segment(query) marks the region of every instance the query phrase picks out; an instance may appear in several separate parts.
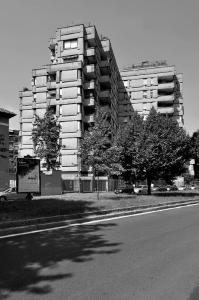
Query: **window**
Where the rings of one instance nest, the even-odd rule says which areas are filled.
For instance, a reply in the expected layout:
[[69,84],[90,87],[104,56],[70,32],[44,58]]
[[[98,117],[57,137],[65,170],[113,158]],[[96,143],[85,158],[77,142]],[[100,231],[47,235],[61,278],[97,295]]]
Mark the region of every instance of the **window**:
[[70,40],[64,41],[64,49],[78,48],[77,47],[77,39],[74,39]]
[[54,115],[55,113],[56,115],[56,105],[52,105],[51,104],[50,109]]

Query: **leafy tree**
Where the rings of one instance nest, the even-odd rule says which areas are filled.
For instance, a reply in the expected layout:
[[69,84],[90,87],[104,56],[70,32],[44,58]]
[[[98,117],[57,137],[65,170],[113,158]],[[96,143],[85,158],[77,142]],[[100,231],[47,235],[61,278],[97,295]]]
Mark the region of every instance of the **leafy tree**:
[[185,169],[185,164],[188,159],[190,159],[190,139],[182,127],[181,129],[174,119],[162,115],[152,108],[146,120],[141,119],[135,114],[136,118],[128,127],[126,131],[124,140],[122,144],[123,148],[121,157],[124,169],[135,173],[136,178],[143,178],[147,179],[148,190],[148,194],[151,194],[151,184],[152,180],[157,179],[161,177],[168,181],[181,174]]
[[119,128],[116,137],[117,150],[120,151],[120,158],[119,160],[122,167],[122,176],[126,182],[130,184],[135,183],[136,177],[136,167],[134,163],[133,164],[133,159],[137,151],[136,148],[140,135],[143,130],[144,124],[143,118],[135,111],[133,111],[132,118],[130,122],[125,124],[122,124]]
[[87,131],[86,130],[83,137],[82,137],[80,149],[80,156],[82,160],[84,166],[91,167],[92,169],[93,175],[98,177],[100,173],[108,175],[113,174],[119,174],[121,166],[119,162],[119,152],[117,149],[117,144],[113,142],[113,134],[111,125],[110,120],[110,113],[106,111],[101,108],[97,108],[96,111],[94,121],[95,119],[95,123],[91,125]]
[[199,130],[197,130],[197,131],[193,133],[193,135],[191,139],[192,153],[192,158],[196,159],[195,160],[195,162],[194,169],[195,177],[199,179]]
[[60,152],[61,146],[59,142],[60,130],[61,127],[60,124],[57,124],[57,120],[54,115],[53,112],[50,107],[48,107],[44,116],[44,118],[40,118],[40,117],[36,115],[34,125],[33,124],[32,136],[34,151],[35,155],[40,158],[44,160],[43,167],[46,167],[47,170],[54,169],[56,169],[60,165],[58,161],[57,160],[59,156]]

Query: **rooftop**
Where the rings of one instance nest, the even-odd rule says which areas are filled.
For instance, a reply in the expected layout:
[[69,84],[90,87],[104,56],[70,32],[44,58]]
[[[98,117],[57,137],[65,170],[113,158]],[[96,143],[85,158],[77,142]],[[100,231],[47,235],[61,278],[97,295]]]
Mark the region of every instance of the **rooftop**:
[[16,116],[16,114],[5,109],[1,108],[0,109],[0,115],[5,116],[8,118],[12,118],[12,117]]
[[132,65],[124,68],[124,70],[140,69],[150,68],[161,67],[168,66],[167,62],[165,61],[167,60],[160,60],[152,62],[150,61],[142,61],[141,63],[135,64]]

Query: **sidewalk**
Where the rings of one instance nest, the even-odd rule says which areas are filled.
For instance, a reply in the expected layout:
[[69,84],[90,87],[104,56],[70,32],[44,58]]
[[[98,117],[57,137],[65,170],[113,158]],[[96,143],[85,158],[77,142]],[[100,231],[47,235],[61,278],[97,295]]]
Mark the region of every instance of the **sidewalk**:
[[123,194],[117,195],[113,193],[100,193],[100,200],[97,200],[97,195],[92,193],[82,194],[75,193],[55,196],[35,197],[34,200],[29,203],[9,203],[6,212],[0,211],[0,236],[24,232],[64,226],[76,223],[80,223],[91,220],[97,220],[107,217],[107,215],[112,216],[135,214],[147,211],[152,211],[166,208],[199,203],[199,190],[195,191],[172,192],[160,193],[156,193],[150,196],[144,195],[127,195]]

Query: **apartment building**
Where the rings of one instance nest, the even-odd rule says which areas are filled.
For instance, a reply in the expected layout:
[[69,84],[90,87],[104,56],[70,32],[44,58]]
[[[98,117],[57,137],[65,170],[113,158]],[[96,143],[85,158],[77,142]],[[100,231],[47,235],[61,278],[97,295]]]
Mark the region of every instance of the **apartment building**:
[[[51,63],[32,70],[32,89],[25,88],[19,93],[20,101],[20,133],[21,137],[20,156],[30,155],[34,157],[32,138],[31,138],[35,114],[42,118],[46,111],[47,106],[50,106],[56,116],[61,126],[61,135],[60,135],[62,147],[60,156],[63,185],[63,190],[79,190],[80,175],[85,189],[91,190],[91,172],[83,170],[78,154],[80,139],[84,131],[88,129],[89,125],[94,122],[94,113],[96,105],[100,105],[111,112],[111,122],[113,130],[117,128],[118,120],[118,111],[119,95],[123,86],[120,74],[109,39],[105,37],[99,37],[94,25],[79,25],[69,26],[57,29],[55,37],[50,39],[49,43],[50,57]],[[106,189],[105,178],[101,178],[103,189]]]
[[146,118],[152,106],[153,107],[162,114],[168,115],[177,120],[181,127],[184,123],[183,114],[184,116],[182,89],[182,74],[177,73],[174,66],[170,66],[164,61],[151,62],[145,61],[139,64],[123,69],[121,72],[122,79],[128,95],[128,99],[120,104],[119,110],[120,114],[120,121],[128,121],[131,116],[129,109],[129,105],[133,107],[137,111]]
[[[49,49],[50,63],[32,70],[32,89],[25,88],[19,92],[20,102],[20,131],[21,143],[19,151],[20,156],[34,156],[32,138],[32,132],[35,115],[43,117],[46,111],[47,106],[51,107],[61,126],[61,132],[60,137],[62,146],[60,159],[64,191],[92,191],[92,170],[86,170],[82,165],[78,153],[81,138],[84,132],[94,121],[94,112],[97,105],[111,112],[111,120],[112,128],[116,130],[119,123],[129,121],[132,116],[132,109],[136,110],[146,118],[152,106],[156,108],[160,113],[169,115],[177,120],[179,124],[183,127],[182,79],[182,75],[177,73],[174,66],[169,66],[163,61],[154,63],[144,62],[138,65],[134,65],[119,71],[110,40],[106,37],[99,36],[94,25],[78,25],[68,26],[57,29],[55,37],[51,38],[49,42]],[[102,190],[107,190],[107,181],[105,177],[101,177],[100,185]]]

